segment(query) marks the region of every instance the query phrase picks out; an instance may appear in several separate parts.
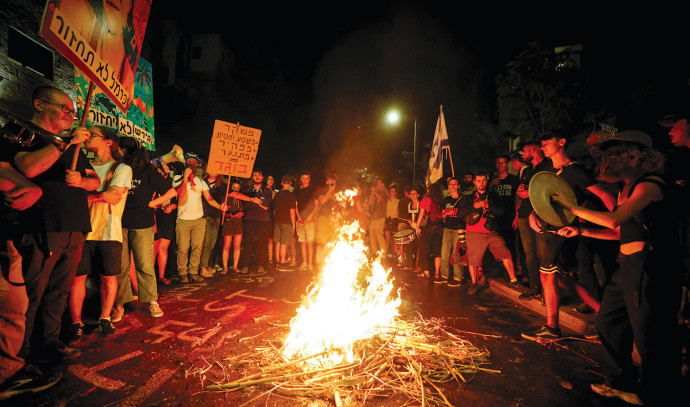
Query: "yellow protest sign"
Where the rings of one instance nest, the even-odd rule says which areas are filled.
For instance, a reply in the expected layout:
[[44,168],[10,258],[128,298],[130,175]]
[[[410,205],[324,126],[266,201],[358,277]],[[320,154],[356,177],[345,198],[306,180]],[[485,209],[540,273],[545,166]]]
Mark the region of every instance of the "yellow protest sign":
[[215,121],[207,168],[207,172],[211,173],[227,175],[245,178],[250,178],[258,150],[261,133],[261,130],[217,120]]

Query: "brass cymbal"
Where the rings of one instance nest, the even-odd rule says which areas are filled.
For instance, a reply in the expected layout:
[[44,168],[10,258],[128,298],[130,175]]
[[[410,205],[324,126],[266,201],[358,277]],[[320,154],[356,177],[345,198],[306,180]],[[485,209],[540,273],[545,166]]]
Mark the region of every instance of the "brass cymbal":
[[570,224],[575,220],[576,216],[551,200],[551,196],[558,191],[572,202],[576,202],[576,198],[572,189],[567,182],[555,173],[547,171],[542,171],[534,175],[531,179],[528,188],[530,201],[536,213],[546,222],[553,226],[562,227]]

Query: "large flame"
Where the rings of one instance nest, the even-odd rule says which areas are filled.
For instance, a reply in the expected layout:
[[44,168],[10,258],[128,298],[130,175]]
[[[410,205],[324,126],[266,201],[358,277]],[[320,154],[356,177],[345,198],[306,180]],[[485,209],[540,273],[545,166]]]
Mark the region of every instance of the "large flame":
[[[300,306],[291,322],[291,330],[285,341],[283,355],[289,359],[298,357],[303,358],[314,355],[327,353],[309,362],[327,366],[356,360],[353,348],[358,340],[366,339],[394,328],[400,302],[399,293],[393,295],[393,285],[389,276],[390,272],[382,266],[380,256],[373,261],[368,258],[368,248],[363,240],[359,223],[355,221],[339,227],[336,242],[327,244],[328,253],[320,278],[312,286],[304,304]],[[338,195],[339,203],[351,202],[356,193],[349,190]]]

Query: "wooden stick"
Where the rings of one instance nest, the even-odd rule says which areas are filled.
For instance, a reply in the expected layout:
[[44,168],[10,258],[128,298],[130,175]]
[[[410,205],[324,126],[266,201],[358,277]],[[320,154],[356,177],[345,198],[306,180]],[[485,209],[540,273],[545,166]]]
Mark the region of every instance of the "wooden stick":
[[[230,178],[228,178],[227,182],[225,199],[224,201],[227,206],[227,201],[229,193],[229,190],[231,182],[230,183]],[[225,211],[222,211],[222,215],[221,226],[223,225],[225,216]],[[223,175],[218,175],[221,176]]]
[[449,159],[451,166],[452,176],[455,177],[454,170],[454,169],[451,152],[450,150],[450,146],[445,146],[447,147],[443,147],[448,150],[447,151]]
[[[93,93],[95,86],[94,82],[90,81],[89,89],[87,95],[85,102],[85,106],[84,108],[83,115],[80,122],[80,126],[84,127],[86,125],[86,121],[88,117],[88,113],[90,106]],[[73,171],[77,168],[76,167],[81,146],[80,145],[75,147],[75,149],[70,169]]]

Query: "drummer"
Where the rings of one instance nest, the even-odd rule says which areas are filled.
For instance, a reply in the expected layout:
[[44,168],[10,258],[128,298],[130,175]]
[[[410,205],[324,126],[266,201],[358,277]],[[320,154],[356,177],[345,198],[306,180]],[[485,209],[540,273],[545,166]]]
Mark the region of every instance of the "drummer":
[[[551,231],[546,223],[533,211],[530,217],[530,225],[538,234],[538,239],[542,240],[542,244],[537,246],[541,248],[539,255],[540,265],[540,275],[547,318],[546,325],[533,332],[522,333],[523,338],[536,341],[538,338],[555,339],[562,337],[559,325],[559,301],[557,286],[565,282],[559,280],[559,275],[564,276],[577,271],[576,253],[578,241],[574,239],[568,240],[554,233],[545,233]],[[599,198],[609,210],[613,210],[614,198],[598,185],[593,175],[585,166],[570,159],[565,152],[569,137],[558,133],[547,133],[540,138],[544,157],[551,160],[554,172],[562,178],[570,187],[575,195],[577,201],[580,205],[588,195],[592,194]],[[586,293],[578,291],[585,301]],[[532,187],[528,193],[533,193]]]

